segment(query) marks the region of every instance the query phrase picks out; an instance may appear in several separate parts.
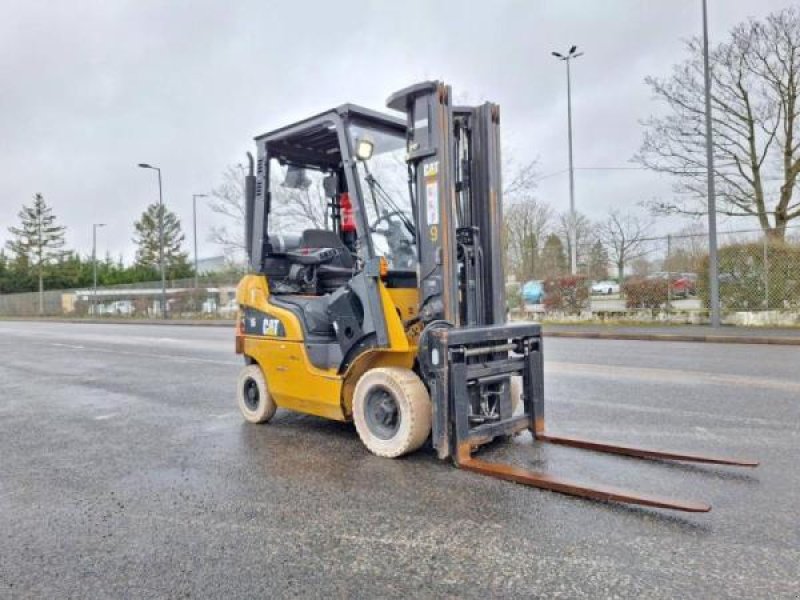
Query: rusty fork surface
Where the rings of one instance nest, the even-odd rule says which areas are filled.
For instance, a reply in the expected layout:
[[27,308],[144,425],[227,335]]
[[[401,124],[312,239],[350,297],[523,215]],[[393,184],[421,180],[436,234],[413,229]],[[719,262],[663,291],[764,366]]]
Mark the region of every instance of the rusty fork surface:
[[687,512],[707,512],[711,509],[710,505],[698,502],[679,500],[652,495],[646,495],[606,485],[585,484],[547,474],[510,465],[490,462],[471,457],[471,450],[468,446],[459,449],[458,466],[467,470],[509,481],[574,496],[608,502],[618,502],[643,506],[676,510]]
[[[459,446],[457,454],[457,463],[461,468],[501,479],[569,495],[607,502],[616,502],[688,512],[708,512],[712,507],[706,503],[668,498],[654,495],[642,494],[611,486],[581,483],[551,475],[506,464],[495,463],[472,457],[473,446],[467,442]],[[540,432],[535,435],[537,440],[579,448],[648,459],[681,461],[736,466],[757,467],[758,461],[732,459],[647,449],[629,446],[621,446],[574,437],[552,436]]]

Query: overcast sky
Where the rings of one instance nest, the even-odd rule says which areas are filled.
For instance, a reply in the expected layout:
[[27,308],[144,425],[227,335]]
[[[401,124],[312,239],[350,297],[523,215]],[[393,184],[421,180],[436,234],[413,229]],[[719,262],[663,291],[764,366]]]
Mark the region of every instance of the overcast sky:
[[[149,162],[163,169],[165,202],[180,216],[191,248],[191,196],[216,186],[226,164],[241,162],[255,135],[347,101],[382,110],[390,93],[419,80],[441,79],[451,84],[458,100],[491,100],[501,104],[504,145],[520,163],[537,157],[542,178],[538,194],[560,211],[568,207],[568,178],[562,171],[567,165],[565,71],[549,53],[576,44],[586,53],[572,65],[575,167],[626,167],[642,136],[639,121],[656,109],[643,77],[664,74],[684,56],[682,40],[701,33],[701,0],[530,0],[514,2],[420,1],[175,1],[171,2],[0,0],[0,242],[5,240],[21,206],[41,191],[67,229],[68,246],[90,252],[92,222],[108,223],[99,240],[99,252],[133,258],[133,222],[157,195],[156,173],[136,168],[138,162]],[[634,208],[639,201],[671,193],[668,180],[646,171],[578,171],[575,177],[577,209],[598,220],[612,207]],[[786,0],[709,0],[712,41],[721,40],[735,23],[792,5]],[[220,253],[207,239],[210,225],[223,222],[203,205],[199,219],[201,257]]]

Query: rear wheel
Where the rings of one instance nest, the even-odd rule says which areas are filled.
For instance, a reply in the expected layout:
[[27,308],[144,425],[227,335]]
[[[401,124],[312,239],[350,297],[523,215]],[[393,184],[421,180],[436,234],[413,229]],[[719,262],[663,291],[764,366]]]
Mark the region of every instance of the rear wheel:
[[428,392],[421,380],[414,372],[408,369],[393,367],[371,369],[364,374],[356,385],[353,398],[353,416],[356,429],[362,442],[373,454],[384,457],[393,458],[412,452],[417,449],[425,442],[431,431],[432,408]]
[[276,411],[276,405],[269,393],[262,370],[256,363],[245,367],[241,370],[238,379],[237,398],[239,407],[245,420],[251,423],[265,423],[273,417]]

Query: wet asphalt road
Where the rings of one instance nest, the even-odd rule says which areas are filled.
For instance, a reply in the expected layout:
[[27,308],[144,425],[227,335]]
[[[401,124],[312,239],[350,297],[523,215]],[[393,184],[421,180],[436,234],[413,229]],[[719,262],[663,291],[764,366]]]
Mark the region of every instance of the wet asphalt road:
[[545,445],[533,447],[528,436],[495,446],[481,455],[576,478],[712,503],[712,513],[695,515],[604,504],[532,489],[457,470],[425,450],[396,462],[374,457],[363,448],[351,426],[280,411],[269,426],[244,425],[234,405],[234,382],[240,362],[232,353],[232,332],[217,328],[0,322],[0,598],[377,597],[499,597],[798,598],[800,594],[800,350],[792,347],[553,339],[545,341],[548,427],[552,431],[689,451],[724,453],[763,460],[757,470],[655,463]]

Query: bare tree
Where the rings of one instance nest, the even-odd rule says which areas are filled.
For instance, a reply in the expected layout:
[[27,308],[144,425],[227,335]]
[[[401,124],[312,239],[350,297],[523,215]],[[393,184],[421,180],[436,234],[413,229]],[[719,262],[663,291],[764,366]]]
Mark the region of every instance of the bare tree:
[[[575,217],[576,251],[578,265],[586,264],[593,245],[597,238],[596,226],[583,214],[576,212]],[[566,256],[571,256],[571,248],[572,242],[570,232],[570,214],[567,212],[560,214],[558,218],[557,233],[561,239],[565,247]]]
[[221,245],[227,252],[245,252],[244,222],[245,218],[244,185],[245,170],[242,164],[227,166],[222,175],[222,182],[210,191],[211,199],[209,206],[214,212],[225,217],[229,224],[212,227],[209,239],[214,243]]
[[[306,190],[286,188],[282,185],[283,173],[274,173],[270,187],[272,194],[272,211],[270,215],[270,229],[274,231],[283,230],[286,226],[290,232],[298,232],[306,228],[322,228],[325,224],[325,199],[320,177],[312,177],[310,186]],[[214,212],[226,218],[227,224],[211,228],[210,241],[222,246],[226,252],[240,254],[246,252],[244,231],[245,221],[245,192],[244,188],[245,168],[240,164],[229,166],[223,171],[220,184],[211,190],[211,200],[209,205]]]
[[273,200],[271,218],[276,219],[291,231],[298,233],[307,228],[327,229],[327,216],[326,207],[327,201],[322,184],[322,176],[314,177],[314,173],[307,189],[295,189],[284,187],[278,182],[273,180],[272,186]]
[[[787,223],[800,216],[800,202],[791,203],[800,168],[800,10],[789,8],[770,15],[763,21],[750,20],[735,27],[728,41],[719,45],[711,52],[713,133],[717,190],[722,214],[757,218],[762,230],[773,238],[784,239]],[[700,215],[707,213],[702,42],[698,38],[687,41],[688,59],[674,67],[671,76],[663,79],[650,77],[645,80],[660,101],[666,104],[668,111],[664,117],[652,117],[644,122],[645,131],[642,146],[634,160],[645,166],[677,177],[676,190],[680,195],[676,201],[651,203],[655,212]]]
[[681,229],[676,235],[672,236],[670,254],[665,260],[662,270],[672,272],[692,272],[699,273],[703,268],[703,263],[708,254],[708,241],[707,232],[701,223],[694,223]]
[[513,156],[506,152],[506,158],[502,167],[504,179],[503,195],[505,200],[512,202],[530,198],[537,186],[538,175],[537,172],[537,160],[533,160],[519,164]]
[[619,282],[623,281],[625,265],[630,262],[648,255],[647,238],[651,226],[650,222],[644,221],[634,214],[621,212],[613,210],[606,221],[600,226],[599,231],[607,245],[610,259],[617,265]]
[[652,274],[653,270],[653,264],[645,257],[639,257],[629,262],[629,268],[634,278],[643,278]]
[[537,184],[536,160],[523,163],[518,163],[510,152],[506,151],[503,166],[504,188],[503,186],[504,210],[504,255],[507,272],[514,274],[520,282],[539,276],[541,268],[540,251],[551,228],[553,213],[549,206],[541,202],[535,195]]
[[514,273],[520,282],[538,276],[540,269],[539,255],[552,219],[552,210],[532,197],[527,200],[515,202],[506,207],[504,218],[505,252],[507,271]]

